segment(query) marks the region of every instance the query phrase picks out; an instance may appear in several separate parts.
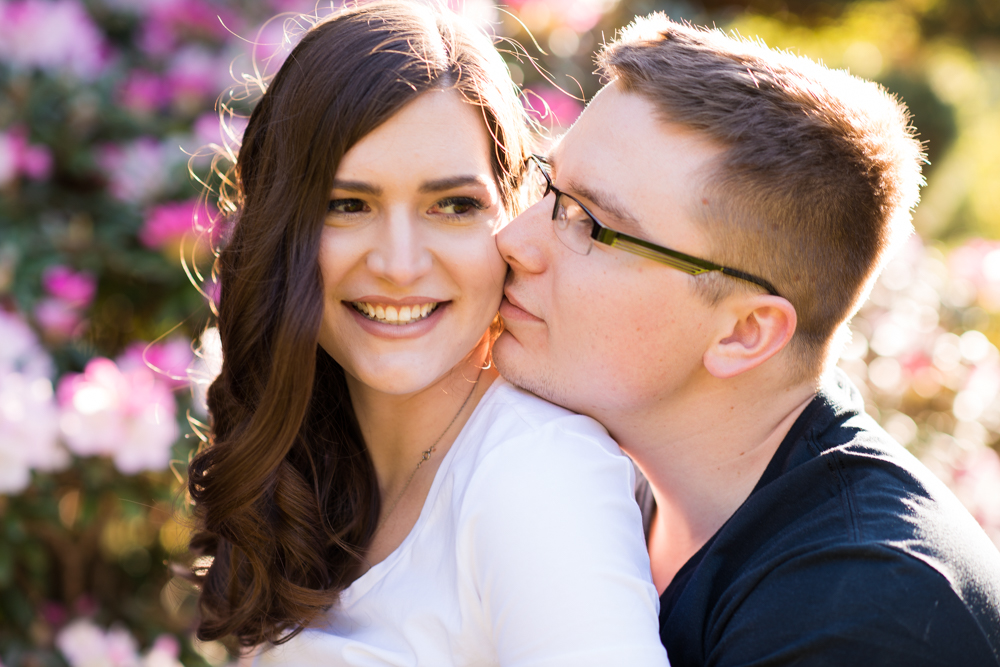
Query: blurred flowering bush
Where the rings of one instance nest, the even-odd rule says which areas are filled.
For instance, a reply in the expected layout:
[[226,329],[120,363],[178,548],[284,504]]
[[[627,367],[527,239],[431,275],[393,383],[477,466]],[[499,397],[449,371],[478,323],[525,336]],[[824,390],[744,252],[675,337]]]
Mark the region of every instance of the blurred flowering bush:
[[[226,142],[214,102],[233,81],[231,71],[249,71],[251,48],[259,26],[280,10],[313,9],[314,3],[214,2],[207,0],[0,0],[0,663],[7,665],[93,665],[164,666],[226,662],[225,653],[190,640],[192,591],[171,575],[167,561],[182,560],[186,539],[179,477],[197,440],[189,419],[197,426],[204,412],[191,394],[218,369],[217,351],[194,345],[210,321],[210,304],[189,278],[209,289],[211,206],[200,203],[203,190],[188,170],[206,177],[211,162],[199,148]],[[281,49],[280,30],[257,48],[268,53]],[[232,101],[232,111],[247,111]]]
[[[183,561],[186,544],[181,475],[201,428],[204,387],[222,363],[210,313],[217,286],[212,282],[210,241],[219,241],[220,227],[197,179],[210,179],[213,163],[203,147],[237,142],[250,105],[244,95],[223,92],[248,82],[240,75],[275,54],[270,70],[288,49],[279,12],[314,11],[316,0],[0,0],[0,665],[167,667],[226,663],[224,650],[192,640],[193,591],[168,566]],[[1000,435],[1000,243],[972,238],[990,221],[989,192],[960,177],[963,149],[987,165],[981,142],[958,141],[997,114],[989,58],[949,34],[930,33],[935,4],[893,0],[878,4],[838,0],[816,26],[795,15],[770,16],[765,1],[745,0],[757,12],[732,14],[732,2],[619,2],[615,0],[513,0],[499,7],[489,0],[458,0],[448,3],[495,32],[529,110],[555,132],[571,123],[598,86],[590,54],[635,12],[664,9],[673,16],[754,30],[816,50],[831,64],[857,62],[905,95],[945,167],[930,173],[930,212],[918,219],[926,237],[944,238],[947,243],[913,241],[890,267],[855,322],[840,363],[865,392],[870,412],[952,486],[995,540],[1000,542],[1000,467],[995,447]],[[915,73],[925,40],[943,59],[925,75]],[[894,11],[906,21],[884,34],[868,29]],[[978,34],[992,35],[988,18],[974,23]]]

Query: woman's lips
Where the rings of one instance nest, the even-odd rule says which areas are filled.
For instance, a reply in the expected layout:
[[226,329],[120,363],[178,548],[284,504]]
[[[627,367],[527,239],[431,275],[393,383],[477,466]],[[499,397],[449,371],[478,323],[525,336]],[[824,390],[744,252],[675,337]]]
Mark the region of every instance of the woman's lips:
[[363,315],[374,321],[401,326],[409,325],[427,317],[436,310],[440,302],[434,301],[427,301],[420,303],[405,304],[401,305],[382,301],[354,301],[350,304]]
[[[431,330],[441,319],[451,303],[450,301],[432,301],[424,300],[408,304],[391,303],[371,301],[346,301],[342,302],[359,326],[369,334],[383,338],[395,339],[419,337]],[[363,304],[369,304],[375,312],[375,317],[361,312],[361,308],[368,310]],[[400,321],[400,312],[404,307],[409,309],[408,319]],[[385,316],[393,314],[384,312],[390,308],[395,309],[395,322]],[[382,318],[378,317],[378,309],[376,305],[382,309]],[[415,309],[420,315],[414,319],[413,314]]]

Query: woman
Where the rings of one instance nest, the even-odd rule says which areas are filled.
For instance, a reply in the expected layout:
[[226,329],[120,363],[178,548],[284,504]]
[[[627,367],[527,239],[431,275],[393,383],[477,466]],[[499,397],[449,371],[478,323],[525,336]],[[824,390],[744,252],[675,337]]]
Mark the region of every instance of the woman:
[[487,38],[459,21],[415,4],[378,3],[343,10],[307,31],[251,115],[237,162],[238,220],[219,261],[222,290],[218,317],[225,362],[207,397],[213,418],[211,444],[191,462],[189,485],[199,529],[190,543],[194,553],[215,557],[198,574],[202,584],[200,638],[235,637],[245,646],[279,644],[262,650],[259,664],[414,665],[665,665],[640,521],[631,493],[631,465],[597,424],[506,385],[489,364],[489,348],[506,269],[491,235],[516,209],[518,179],[528,147],[522,111],[502,61]]

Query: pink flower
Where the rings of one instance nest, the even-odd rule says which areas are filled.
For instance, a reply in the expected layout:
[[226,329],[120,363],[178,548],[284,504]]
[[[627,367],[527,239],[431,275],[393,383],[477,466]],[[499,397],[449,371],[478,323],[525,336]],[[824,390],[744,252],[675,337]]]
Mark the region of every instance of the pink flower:
[[4,341],[0,349],[0,494],[20,493],[30,482],[30,469],[58,470],[69,464],[68,454],[58,445],[57,413],[51,384],[52,362],[32,331],[19,316],[0,310],[0,340]]
[[230,35],[229,30],[239,28],[239,17],[219,6],[199,0],[159,0],[150,6],[146,19],[143,24],[140,45],[147,54],[154,56],[165,56],[175,48],[182,37],[204,40],[222,41]]
[[29,470],[55,471],[67,467],[70,462],[69,454],[58,444],[58,412],[54,401],[51,381],[47,377],[31,378],[19,373],[0,374],[0,494],[20,493],[30,482]]
[[91,273],[84,271],[75,272],[66,266],[56,265],[44,270],[42,278],[42,285],[48,293],[72,306],[83,309],[90,305],[96,292],[97,281]]
[[117,468],[125,474],[134,474],[144,470],[161,470],[169,464],[171,446],[180,433],[175,418],[176,404],[170,388],[158,381],[148,368],[136,368],[123,372],[111,359],[95,358],[89,362],[83,374],[66,374],[60,381],[57,394],[62,411],[60,426],[67,445],[72,452],[80,456],[101,455],[111,456]]
[[160,249],[172,244],[178,243],[187,233],[191,232],[195,224],[195,214],[198,209],[198,199],[192,199],[186,201],[165,203],[152,208],[147,215],[143,226],[138,235],[139,239],[146,247]]
[[287,12],[300,13],[312,12],[316,9],[316,4],[314,0],[270,0],[269,5],[274,12],[279,13]]
[[221,284],[213,279],[209,279],[201,286],[208,300],[217,308],[220,302],[221,290]]
[[522,98],[525,107],[529,114],[543,120],[555,119],[552,121],[557,127],[566,128],[573,124],[583,109],[582,103],[568,94],[548,85],[544,85],[528,90]]
[[68,615],[68,611],[64,605],[53,601],[48,601],[42,604],[40,611],[42,617],[49,626],[61,626],[67,621]]
[[[274,74],[280,68],[302,35],[301,31],[286,31],[284,21],[277,18],[264,24],[257,30],[248,35],[248,43],[242,45],[247,57],[247,61],[240,61],[242,68],[249,70],[249,62],[256,63],[263,71]],[[312,12],[311,8],[305,12]]]
[[101,73],[109,60],[109,48],[101,33],[78,0],[21,0],[0,5],[0,59],[22,68],[38,68],[50,71],[67,71],[85,80],[93,80]]
[[133,70],[118,88],[117,93],[119,103],[126,108],[137,113],[152,113],[166,105],[170,98],[170,91],[169,84],[156,74],[142,70]]
[[140,341],[130,344],[117,360],[118,368],[125,372],[138,368],[148,368],[156,374],[158,380],[176,389],[189,385],[188,371],[194,359],[190,342],[180,337],[174,337],[163,342],[150,344]]
[[107,652],[105,634],[103,630],[88,619],[77,619],[63,628],[56,637],[55,644],[71,667],[82,667],[89,664],[106,664],[106,656]]
[[945,438],[931,447],[922,460],[955,494],[995,543],[1000,547],[1000,495],[996,492],[1000,485],[1000,455],[989,447],[981,445],[960,445],[954,441]]
[[146,654],[140,657],[136,639],[123,627],[113,627],[106,631],[87,618],[79,618],[66,625],[57,635],[55,644],[71,667],[183,667],[178,660],[180,645],[176,638],[170,635],[160,635]]
[[203,415],[207,414],[207,389],[215,380],[221,371],[223,363],[223,355],[220,335],[217,327],[209,327],[201,334],[195,362],[189,374],[191,378],[193,393],[192,405],[199,414]]
[[99,165],[106,173],[109,181],[108,189],[114,196],[123,201],[135,203],[143,203],[151,200],[160,195],[168,187],[170,169],[186,160],[186,156],[172,145],[168,148],[151,137],[141,137],[130,143],[121,145],[105,145],[98,150],[97,160]]
[[28,130],[23,126],[13,126],[6,132],[0,132],[0,186],[12,181],[22,174],[36,180],[44,179],[49,175],[52,165],[52,158],[51,153],[47,147],[39,145],[32,145],[28,143]]
[[151,648],[151,652],[158,652],[175,659],[179,657],[180,653],[180,644],[175,636],[166,634],[162,634],[157,637]]
[[180,50],[172,57],[167,69],[166,80],[167,89],[174,107],[181,110],[190,109],[201,110],[204,106],[203,101],[207,98],[214,98],[231,82],[228,72],[228,62],[223,64],[205,48],[198,46],[189,46]]
[[40,180],[46,178],[51,171],[52,161],[52,157],[50,152],[46,147],[34,145],[36,146],[27,146],[21,156],[21,169],[24,174],[35,180]]
[[84,320],[78,309],[60,299],[52,298],[43,299],[35,306],[34,317],[46,337],[55,341],[60,342],[73,338],[81,333]]
[[951,276],[968,280],[981,289],[985,284],[993,282],[1000,283],[1000,242],[981,239],[974,239],[953,250],[949,255],[948,260],[949,272]]
[[88,619],[78,619],[65,626],[58,634],[54,643],[72,667],[139,667],[140,661],[137,640],[125,629],[117,626],[105,631]]
[[25,321],[17,313],[9,313],[0,307],[0,341],[4,341],[0,348],[0,375],[12,372],[18,372],[30,378],[51,377],[53,370],[52,360],[40,344],[35,334]]
[[223,121],[217,112],[206,112],[197,117],[194,123],[195,138],[201,146],[216,144],[223,147],[232,146],[237,150],[248,123],[248,118],[244,116],[238,116],[226,115]]

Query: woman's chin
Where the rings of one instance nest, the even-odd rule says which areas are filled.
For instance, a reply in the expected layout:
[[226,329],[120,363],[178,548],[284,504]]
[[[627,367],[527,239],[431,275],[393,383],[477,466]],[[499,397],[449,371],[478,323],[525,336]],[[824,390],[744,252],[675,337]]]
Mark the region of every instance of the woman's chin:
[[[486,350],[483,344],[488,337],[484,335],[476,339],[470,339],[465,346],[453,338],[441,347],[439,355],[427,350],[372,355],[366,358],[356,357],[337,361],[344,367],[353,390],[363,389],[385,394],[403,396],[417,393],[445,380],[451,375],[474,378],[476,372],[484,360]],[[465,355],[457,352],[463,349],[467,349]]]

